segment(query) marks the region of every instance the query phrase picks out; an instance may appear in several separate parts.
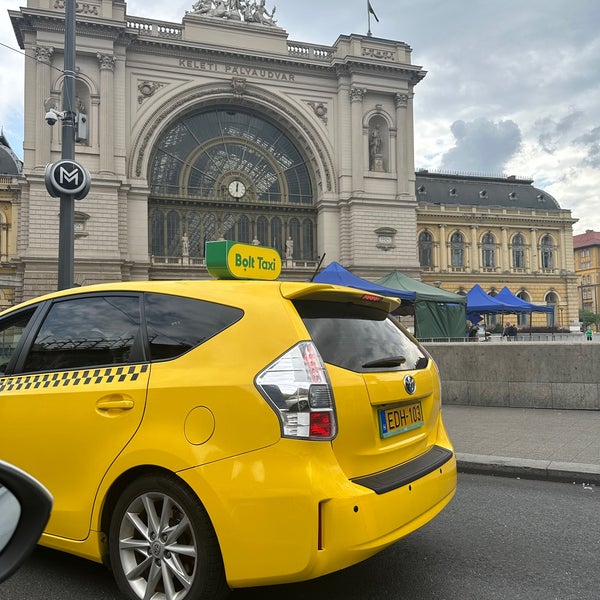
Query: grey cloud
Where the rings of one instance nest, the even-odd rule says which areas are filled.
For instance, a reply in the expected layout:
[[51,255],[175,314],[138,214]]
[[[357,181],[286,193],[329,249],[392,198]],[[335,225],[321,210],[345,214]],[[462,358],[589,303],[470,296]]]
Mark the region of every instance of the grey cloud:
[[575,111],[557,121],[548,117],[537,120],[533,127],[540,132],[538,136],[538,141],[542,149],[551,155],[559,146],[564,137],[573,131],[577,123],[581,121],[584,115],[581,111]]
[[450,128],[456,140],[455,146],[445,153],[442,159],[442,168],[448,170],[471,171],[489,173],[502,173],[505,164],[519,150],[521,143],[521,133],[517,124],[511,120],[503,120],[496,123],[484,118],[468,122],[461,120],[455,121]]
[[596,168],[600,168],[600,126],[594,128],[587,133],[578,137],[573,142],[587,148],[587,155],[583,162],[585,166]]

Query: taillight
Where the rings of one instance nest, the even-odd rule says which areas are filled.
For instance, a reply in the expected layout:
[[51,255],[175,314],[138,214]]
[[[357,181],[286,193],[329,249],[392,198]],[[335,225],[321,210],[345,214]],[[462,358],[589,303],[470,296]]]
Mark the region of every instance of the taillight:
[[286,437],[319,440],[330,440],[335,437],[337,430],[335,407],[332,390],[322,358],[313,342],[302,342],[293,347],[258,374],[255,380],[258,389],[274,408],[281,422],[282,436]]

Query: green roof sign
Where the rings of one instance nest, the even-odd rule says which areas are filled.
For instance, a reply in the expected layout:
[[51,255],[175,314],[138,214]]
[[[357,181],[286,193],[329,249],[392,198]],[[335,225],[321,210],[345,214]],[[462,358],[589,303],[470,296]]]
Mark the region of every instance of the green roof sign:
[[281,272],[281,259],[279,253],[274,249],[261,246],[240,243],[227,240],[207,242],[205,246],[206,265],[209,272],[212,276],[221,279],[247,279],[276,280]]

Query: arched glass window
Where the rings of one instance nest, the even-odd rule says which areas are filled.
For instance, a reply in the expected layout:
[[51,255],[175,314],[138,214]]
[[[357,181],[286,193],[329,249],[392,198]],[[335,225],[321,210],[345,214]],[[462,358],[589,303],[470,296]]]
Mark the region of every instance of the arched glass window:
[[151,210],[150,218],[151,240],[151,254],[154,256],[165,256],[165,233],[164,229],[165,225],[164,215],[162,211],[158,209]]
[[201,218],[200,214],[196,212],[193,212],[187,215],[187,232],[189,243],[189,253],[190,257],[198,257],[202,256],[203,250],[203,244],[201,236]]
[[281,218],[276,217],[271,220],[271,234],[270,245],[279,252],[282,257],[284,244]]
[[301,256],[303,260],[312,260],[314,257],[314,226],[313,222],[309,219],[305,219],[302,224],[302,254]]
[[182,235],[180,214],[176,211],[172,210],[167,213],[167,254],[170,256],[179,256],[181,253],[181,239]]
[[288,224],[288,231],[289,235],[292,239],[294,244],[293,249],[293,258],[296,259],[300,254],[300,245],[301,241],[300,228],[300,224],[297,218],[291,218]]
[[218,236],[216,235],[217,227],[217,219],[214,213],[205,213],[203,217],[203,237],[202,256],[205,252],[205,245],[207,241],[211,241],[216,240]]
[[[530,314],[524,313],[517,315],[517,321],[519,326],[528,326],[530,321]],[[515,294],[517,297],[527,302],[532,302],[528,293],[524,291],[521,291]]]
[[[248,243],[256,237],[262,245],[274,247],[282,252],[287,234],[283,226],[292,211],[296,220],[294,256],[306,256],[307,260],[315,260],[316,219],[317,211],[309,160],[302,154],[302,148],[280,124],[250,109],[229,105],[225,107],[214,107],[187,114],[164,130],[153,149],[148,175],[150,189],[149,212],[158,207],[165,215],[174,210],[179,216],[179,223],[169,220],[163,228],[151,225],[149,245],[154,255],[179,256],[181,252],[182,223],[187,229],[191,255],[204,254],[204,242],[221,238]],[[216,220],[208,226],[204,222],[204,215],[211,213]],[[154,241],[154,235],[163,235],[163,240]],[[305,235],[310,239],[310,245],[303,242]],[[256,232],[251,228],[256,221]]]
[[525,269],[525,245],[523,236],[521,234],[517,234],[513,237],[512,244],[512,260],[514,269]]
[[547,326],[551,327],[556,325],[556,314],[558,303],[558,296],[553,292],[548,292],[545,299],[547,306],[551,306],[554,308],[553,312],[547,314],[546,318],[547,322]]
[[454,232],[451,237],[451,266],[458,268],[465,266],[464,259],[464,249],[465,245],[463,233],[459,232]]
[[261,245],[268,245],[269,235],[269,227],[268,220],[263,215],[257,219],[257,224],[256,237]]
[[250,230],[250,221],[248,217],[243,215],[238,219],[237,228],[238,226],[237,237],[237,241],[244,243],[251,243]]
[[541,241],[541,263],[542,269],[552,270],[554,268],[553,257],[553,243],[552,239],[549,235],[545,235]]
[[482,266],[485,268],[495,268],[495,239],[494,235],[489,232],[483,235],[482,242]]
[[418,241],[419,258],[420,266],[423,267],[433,267],[433,237],[431,233],[427,231],[424,231],[420,233]]

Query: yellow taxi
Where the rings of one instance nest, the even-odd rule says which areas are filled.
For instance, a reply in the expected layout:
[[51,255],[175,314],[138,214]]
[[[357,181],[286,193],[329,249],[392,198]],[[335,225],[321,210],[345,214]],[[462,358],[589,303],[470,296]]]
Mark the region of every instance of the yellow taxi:
[[389,315],[398,305],[397,300],[334,285],[299,282],[237,280],[132,282],[99,285],[55,292],[0,313],[0,456],[36,477],[54,496],[54,506],[40,544],[110,565],[120,589],[130,598],[215,599],[227,596],[229,589],[306,580],[347,567],[369,557],[430,521],[452,498],[456,485],[456,459],[442,420],[439,375],[428,353]]

